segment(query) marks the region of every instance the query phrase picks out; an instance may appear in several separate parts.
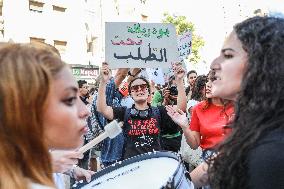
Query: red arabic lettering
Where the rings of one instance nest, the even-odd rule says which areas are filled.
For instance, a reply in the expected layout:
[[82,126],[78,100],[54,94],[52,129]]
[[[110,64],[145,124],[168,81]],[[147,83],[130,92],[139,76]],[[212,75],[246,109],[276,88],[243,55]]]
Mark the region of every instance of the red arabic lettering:
[[157,127],[157,120],[154,118],[148,118],[150,119],[142,120],[133,120],[129,119],[128,122],[131,128],[128,132],[128,135],[133,135],[138,136],[144,134],[151,134],[149,135],[157,134],[159,133],[159,129]]

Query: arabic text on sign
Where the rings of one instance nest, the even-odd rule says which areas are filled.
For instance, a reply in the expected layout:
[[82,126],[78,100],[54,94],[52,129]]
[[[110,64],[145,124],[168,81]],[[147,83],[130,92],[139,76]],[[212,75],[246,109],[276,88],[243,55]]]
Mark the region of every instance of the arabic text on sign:
[[[119,59],[126,59],[141,60],[145,61],[145,64],[148,61],[152,61],[154,60],[159,62],[163,62],[163,61],[167,62],[167,53],[165,48],[161,48],[160,51],[160,58],[157,58],[156,54],[154,53],[152,53],[151,45],[149,42],[148,46],[149,48],[148,52],[148,56],[146,57],[142,57],[141,54],[141,47],[138,47],[137,51],[137,56],[133,56],[131,52],[130,51],[129,55],[116,55],[118,54],[114,53],[114,58]],[[154,51],[157,49],[155,48],[152,50]]]
[[[128,39],[126,41],[122,40],[116,42],[113,40],[111,40],[111,43],[114,45],[141,45],[142,44],[142,40],[140,38],[139,42],[138,40],[136,41],[130,38],[126,38]],[[115,36],[115,38],[118,38],[118,36]]]
[[159,39],[165,36],[165,37],[169,37],[170,33],[169,34],[169,30],[167,27],[164,31],[161,27],[161,29],[151,28],[153,29],[149,28],[144,28],[142,29],[139,23],[135,24],[134,23],[133,27],[127,26],[128,30],[127,30],[128,32],[134,34],[132,33],[136,33],[137,34],[137,38],[146,37],[151,37],[151,35],[157,35],[155,36]]

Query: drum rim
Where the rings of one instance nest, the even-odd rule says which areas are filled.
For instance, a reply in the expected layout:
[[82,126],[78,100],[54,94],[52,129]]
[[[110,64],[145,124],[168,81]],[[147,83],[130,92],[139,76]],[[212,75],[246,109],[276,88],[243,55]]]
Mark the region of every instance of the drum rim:
[[[91,178],[91,182],[95,179],[100,177],[106,174],[121,168],[128,165],[142,161],[150,159],[164,157],[171,158],[177,160],[181,165],[181,160],[177,153],[169,151],[157,151],[153,152],[150,152],[146,153],[131,157],[122,161],[112,164],[101,170],[95,173]],[[88,184],[90,184],[85,181],[84,182],[75,184],[77,186],[72,188],[80,188]],[[173,175],[175,175],[179,169],[180,168],[180,164],[175,171]],[[164,183],[167,184],[167,183],[168,182]]]

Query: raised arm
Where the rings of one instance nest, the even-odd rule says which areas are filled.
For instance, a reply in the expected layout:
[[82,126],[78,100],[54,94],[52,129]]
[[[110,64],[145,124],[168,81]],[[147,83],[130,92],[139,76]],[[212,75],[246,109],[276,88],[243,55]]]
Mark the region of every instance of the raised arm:
[[111,73],[107,63],[103,63],[102,66],[100,73],[101,80],[99,85],[97,101],[96,105],[97,107],[97,111],[103,114],[104,117],[110,120],[114,119],[113,118],[113,109],[111,106],[107,106],[106,99],[106,89],[107,83],[110,79],[111,77]]
[[185,91],[184,82],[183,82],[185,74],[185,71],[181,64],[175,64],[174,67],[173,67],[176,80],[176,83],[178,92],[177,103],[177,107],[184,112],[186,111],[187,100]]

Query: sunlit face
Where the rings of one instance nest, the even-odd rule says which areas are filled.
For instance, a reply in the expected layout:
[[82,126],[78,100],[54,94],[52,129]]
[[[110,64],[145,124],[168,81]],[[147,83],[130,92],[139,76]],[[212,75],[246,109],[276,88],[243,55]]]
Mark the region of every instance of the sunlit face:
[[212,82],[209,78],[206,84],[206,88],[205,93],[206,98],[213,98],[212,91]]
[[212,86],[212,94],[221,98],[231,100],[235,100],[240,90],[242,80],[245,70],[248,58],[247,59],[247,54],[242,47],[241,41],[237,37],[236,33],[233,31],[225,41],[219,57],[216,58],[211,65],[211,69],[215,71],[215,76],[216,80],[213,81]]
[[54,81],[51,86],[51,89],[48,96],[47,104],[47,108],[44,115],[44,127],[45,135],[49,148],[66,149],[71,149],[76,148],[83,144],[83,136],[87,131],[87,124],[86,119],[89,115],[89,112],[87,108],[79,98],[78,91],[77,83],[71,72],[69,68],[63,68]]
[[130,88],[131,92],[131,96],[135,102],[143,102],[147,101],[148,98],[150,94],[149,91],[147,84],[144,80],[140,79],[135,79],[137,80],[133,81]]
[[196,73],[192,73],[188,75],[188,84],[191,86],[193,86],[197,77],[197,74]]

